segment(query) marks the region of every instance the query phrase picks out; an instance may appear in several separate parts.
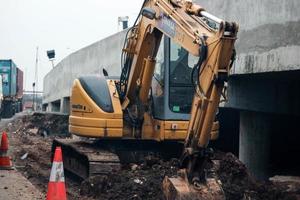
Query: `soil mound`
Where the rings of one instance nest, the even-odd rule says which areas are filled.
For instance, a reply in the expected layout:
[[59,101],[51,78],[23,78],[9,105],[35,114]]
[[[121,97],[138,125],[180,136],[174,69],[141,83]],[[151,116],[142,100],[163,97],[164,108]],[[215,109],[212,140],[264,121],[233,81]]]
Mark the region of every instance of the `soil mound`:
[[122,200],[133,199],[139,199],[137,200],[145,199],[154,200],[163,199],[162,182],[165,176],[172,176],[176,175],[178,168],[178,159],[173,159],[169,161],[158,160],[154,164],[151,160],[151,162],[145,162],[140,165],[133,164],[129,166],[125,166],[121,171],[112,173],[108,175],[102,176],[96,176],[86,180],[81,183],[81,194],[89,196],[96,197],[102,199],[118,199]]

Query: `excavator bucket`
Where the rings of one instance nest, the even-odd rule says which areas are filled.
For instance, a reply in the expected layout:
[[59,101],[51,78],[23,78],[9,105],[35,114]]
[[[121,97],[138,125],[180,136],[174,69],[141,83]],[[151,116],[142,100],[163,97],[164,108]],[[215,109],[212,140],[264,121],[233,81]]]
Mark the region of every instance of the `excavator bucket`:
[[223,189],[222,189],[220,181],[214,178],[207,178],[205,183],[202,184],[197,186],[197,188],[190,184],[187,180],[186,176],[177,176],[179,177],[172,178],[166,177],[163,181],[163,189],[164,195],[166,200],[225,200],[225,195]]

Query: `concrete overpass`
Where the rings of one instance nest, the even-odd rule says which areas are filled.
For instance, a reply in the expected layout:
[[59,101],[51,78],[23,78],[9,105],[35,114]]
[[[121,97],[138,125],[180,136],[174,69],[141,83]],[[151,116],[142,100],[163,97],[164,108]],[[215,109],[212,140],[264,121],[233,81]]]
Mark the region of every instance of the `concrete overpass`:
[[[300,149],[298,144],[299,132],[298,124],[300,120],[300,40],[300,13],[298,9],[300,5],[300,0],[288,0],[284,1],[270,0],[229,0],[225,1],[213,0],[198,0],[209,12],[230,21],[237,21],[240,25],[239,39],[236,46],[238,55],[231,74],[228,92],[229,100],[225,107],[230,111],[238,112],[237,129],[240,135],[231,139],[239,141],[239,157],[257,177],[264,178],[278,172],[299,173],[299,161],[294,161]],[[120,69],[120,55],[125,33],[121,32],[82,49],[70,55],[61,62],[44,78],[44,107],[52,111],[68,112],[70,88],[75,77],[84,74],[101,73],[102,66],[106,68],[111,75],[119,75]],[[230,119],[226,120],[230,124]],[[231,133],[228,137],[232,137]]]

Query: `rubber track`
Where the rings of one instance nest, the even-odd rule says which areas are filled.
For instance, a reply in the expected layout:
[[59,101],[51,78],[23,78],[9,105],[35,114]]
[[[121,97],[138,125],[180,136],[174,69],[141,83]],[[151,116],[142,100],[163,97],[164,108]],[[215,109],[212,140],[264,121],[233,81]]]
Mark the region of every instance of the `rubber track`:
[[106,150],[102,149],[98,147],[92,142],[88,141],[84,141],[77,139],[54,139],[52,147],[52,151],[53,153],[56,146],[61,146],[63,153],[63,162],[65,170],[66,170],[84,179],[88,178],[88,177],[101,174],[102,175],[111,173],[113,171],[119,170],[121,167],[120,161],[118,155]]

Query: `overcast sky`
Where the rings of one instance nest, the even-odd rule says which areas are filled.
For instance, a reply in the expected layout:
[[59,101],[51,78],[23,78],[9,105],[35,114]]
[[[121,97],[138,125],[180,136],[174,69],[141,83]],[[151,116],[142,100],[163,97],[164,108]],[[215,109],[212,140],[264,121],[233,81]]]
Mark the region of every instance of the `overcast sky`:
[[46,55],[46,50],[55,49],[56,53],[56,58],[55,63],[57,63],[69,54],[88,45],[115,33],[119,30],[118,25],[118,16],[129,16],[129,24],[131,25],[134,21],[144,0],[131,0],[127,1],[123,0],[32,0],[0,0],[0,59],[13,59],[15,62],[24,73],[24,82],[26,90],[32,90],[32,84],[34,80],[35,66],[36,48],[39,47],[38,84],[38,90],[42,90],[43,77],[50,71],[52,67]]

